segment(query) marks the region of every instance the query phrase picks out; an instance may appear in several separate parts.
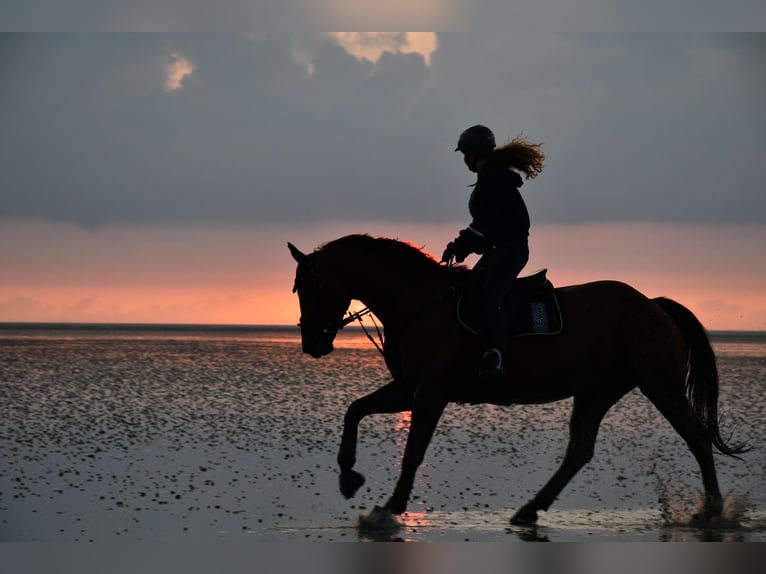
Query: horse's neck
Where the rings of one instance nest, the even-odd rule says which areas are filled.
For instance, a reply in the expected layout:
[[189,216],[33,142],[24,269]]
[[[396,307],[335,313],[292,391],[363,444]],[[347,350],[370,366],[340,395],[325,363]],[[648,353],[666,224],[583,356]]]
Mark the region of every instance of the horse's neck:
[[385,324],[391,325],[404,322],[423,305],[425,301],[439,291],[439,286],[431,276],[424,272],[412,271],[393,271],[391,266],[377,262],[378,263],[367,267],[365,271],[360,271],[361,267],[357,267],[358,279],[354,297],[359,300],[366,306]]

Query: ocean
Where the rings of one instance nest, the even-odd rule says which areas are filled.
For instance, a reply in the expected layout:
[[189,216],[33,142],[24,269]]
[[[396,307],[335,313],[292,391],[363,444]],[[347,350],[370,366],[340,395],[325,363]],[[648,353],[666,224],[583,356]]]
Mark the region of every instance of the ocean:
[[[60,325],[0,325],[0,541],[83,542],[221,540],[269,542],[288,541],[368,541],[381,536],[358,528],[359,518],[384,501],[393,488],[409,424],[408,413],[371,416],[361,423],[357,467],[368,480],[353,499],[345,500],[338,491],[336,457],[345,409],[351,401],[390,381],[379,353],[360,331],[344,329],[332,354],[316,361],[301,352],[299,330],[292,328]],[[692,454],[648,400],[635,390],[618,403],[603,421],[593,460],[576,476],[549,511],[540,513],[538,528],[511,527],[508,518],[548,480],[564,454],[571,401],[529,406],[450,405],[443,415],[418,476],[409,509],[400,526],[383,536],[406,541],[766,541],[766,333],[711,333],[721,376],[720,404],[724,434],[754,447],[739,460],[720,455],[715,460],[725,501],[724,524],[713,528],[695,528],[688,523],[700,500],[701,478]]]

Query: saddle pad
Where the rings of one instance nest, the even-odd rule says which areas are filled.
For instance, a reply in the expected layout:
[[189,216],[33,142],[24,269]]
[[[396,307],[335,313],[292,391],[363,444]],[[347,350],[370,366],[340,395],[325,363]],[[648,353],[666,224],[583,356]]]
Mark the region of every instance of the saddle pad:
[[[506,322],[509,336],[552,335],[560,333],[563,328],[563,320],[557,297],[550,281],[546,280],[543,284],[528,289],[524,288],[519,289],[515,288],[505,300],[510,303],[505,306],[506,312]],[[457,317],[460,323],[469,331],[477,335],[483,335],[481,325],[479,301],[464,292],[459,295],[457,306]]]

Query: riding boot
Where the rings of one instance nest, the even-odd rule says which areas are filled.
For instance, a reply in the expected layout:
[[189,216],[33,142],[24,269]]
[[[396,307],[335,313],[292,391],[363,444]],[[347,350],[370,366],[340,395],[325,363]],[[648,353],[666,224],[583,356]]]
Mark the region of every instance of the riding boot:
[[487,342],[487,347],[481,359],[479,367],[479,377],[485,379],[500,376],[503,374],[505,367],[505,359],[507,343],[506,323],[505,319],[504,310],[501,306],[490,304],[485,307],[483,314],[484,324]]

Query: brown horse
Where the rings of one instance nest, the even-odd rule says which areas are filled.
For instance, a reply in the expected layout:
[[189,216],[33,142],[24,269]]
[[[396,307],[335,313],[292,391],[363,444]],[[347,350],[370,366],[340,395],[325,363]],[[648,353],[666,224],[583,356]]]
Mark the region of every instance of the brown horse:
[[385,331],[384,357],[394,379],[376,391],[351,403],[345,415],[343,434],[338,457],[341,493],[349,499],[365,481],[355,469],[358,424],[368,414],[411,411],[411,422],[396,489],[379,512],[402,514],[406,509],[416,473],[442,413],[448,402],[500,405],[542,403],[573,397],[569,443],[561,465],[543,488],[510,519],[512,524],[535,524],[538,510],[547,510],[572,477],[592,458],[598,429],[606,412],[623,396],[636,387],[657,407],[687,444],[699,464],[705,493],[704,509],[695,518],[703,522],[720,516],[723,504],[713,459],[713,447],[732,457],[747,450],[742,445],[730,446],[721,437],[718,426],[718,379],[715,357],[703,327],[688,309],[666,298],[650,299],[622,282],[602,281],[555,289],[566,327],[558,335],[515,338],[509,346],[505,380],[480,381],[475,372],[484,341],[461,326],[455,316],[456,288],[474,271],[441,265],[421,250],[396,240],[350,235],[328,243],[308,255],[287,244],[298,265],[294,290],[298,293],[301,312],[300,322],[303,351],[318,359],[330,352],[352,298],[361,301],[382,321]]

